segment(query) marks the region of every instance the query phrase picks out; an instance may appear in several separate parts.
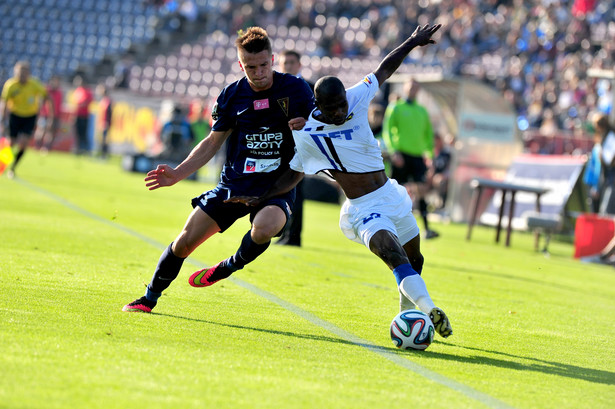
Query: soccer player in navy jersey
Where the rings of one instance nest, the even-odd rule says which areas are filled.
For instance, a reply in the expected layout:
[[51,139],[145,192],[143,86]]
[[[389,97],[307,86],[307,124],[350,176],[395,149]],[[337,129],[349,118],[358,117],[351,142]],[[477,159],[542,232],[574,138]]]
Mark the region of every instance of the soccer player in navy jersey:
[[273,57],[271,43],[265,30],[259,27],[251,27],[239,35],[236,41],[239,63],[246,76],[225,87],[218,97],[212,112],[214,122],[210,134],[193,149],[185,160],[175,168],[162,164],[145,176],[146,186],[151,190],[173,185],[205,165],[226,142],[226,160],[217,186],[192,200],[193,210],[180,233],[162,254],[144,296],[124,306],[123,311],[151,312],[161,294],[178,275],[184,259],[215,233],[225,231],[239,218],[250,215],[251,228],[245,235],[236,253],[212,267],[198,271],[188,279],[193,287],[206,287],[224,278],[254,260],[268,248],[272,238],[280,234],[289,218],[295,195],[293,189],[273,196],[253,208],[239,203],[226,202],[230,197],[239,195],[262,196],[288,168],[294,153],[294,143],[291,131],[292,127],[301,127],[314,106],[313,92],[305,81],[292,75],[280,73],[273,70]]
[[338,78],[330,76],[319,79],[315,86],[316,109],[311,112],[303,128],[293,130],[296,147],[296,154],[290,164],[290,168],[262,197],[233,197],[231,201],[258,207],[269,198],[290,190],[301,180],[304,174],[326,173],[337,181],[347,197],[340,214],[340,226],[347,238],[365,245],[391,269],[397,282],[400,295],[400,310],[418,308],[430,316],[436,330],[443,338],[452,335],[452,328],[444,311],[436,306],[430,296],[421,275],[424,259],[420,249],[419,227],[412,213],[412,201],[406,190],[395,181],[386,176],[381,151],[370,127],[368,117],[369,105],[379,88],[397,69],[412,49],[434,43],[431,37],[441,25],[426,26],[417,28],[409,38],[385,57],[376,70],[351,88],[346,89]]

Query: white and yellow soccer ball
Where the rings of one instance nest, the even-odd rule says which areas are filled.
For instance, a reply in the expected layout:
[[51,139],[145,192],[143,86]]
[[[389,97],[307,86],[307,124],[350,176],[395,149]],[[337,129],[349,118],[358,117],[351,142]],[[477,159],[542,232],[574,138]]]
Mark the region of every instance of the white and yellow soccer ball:
[[399,349],[407,349],[424,350],[431,344],[434,336],[434,326],[428,315],[417,309],[403,311],[396,315],[392,321],[390,327],[390,335],[392,340]]

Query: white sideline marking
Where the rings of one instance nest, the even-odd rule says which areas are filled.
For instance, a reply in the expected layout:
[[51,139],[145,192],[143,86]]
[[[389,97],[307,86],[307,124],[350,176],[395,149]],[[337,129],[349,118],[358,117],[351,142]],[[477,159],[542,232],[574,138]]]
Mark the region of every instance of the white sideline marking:
[[[398,354],[385,349],[344,330],[331,323],[320,318],[315,315],[256,286],[231,275],[229,280],[253,293],[266,299],[299,316],[315,325],[324,329],[345,340],[362,347],[388,360],[397,365],[420,375],[433,382],[440,384],[460,393],[490,408],[499,409],[513,409],[515,408],[487,394],[478,391],[470,387],[431,370],[402,357]],[[161,250],[169,246],[158,242],[140,233],[90,212],[53,193],[22,179],[15,178],[16,182],[49,198],[76,212],[89,218],[106,224],[122,231]],[[188,256],[187,261],[201,269],[209,266]]]

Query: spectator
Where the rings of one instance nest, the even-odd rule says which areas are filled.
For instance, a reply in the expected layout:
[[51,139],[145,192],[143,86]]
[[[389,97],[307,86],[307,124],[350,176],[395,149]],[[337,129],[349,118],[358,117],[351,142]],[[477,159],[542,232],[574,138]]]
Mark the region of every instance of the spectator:
[[449,176],[449,170],[452,158],[451,142],[445,140],[440,134],[436,133],[434,136],[434,154],[435,156],[433,160],[427,176],[429,188],[435,192],[438,200],[435,206],[439,209],[444,208],[446,204],[448,190]]
[[598,132],[594,132],[594,145],[586,163],[583,175],[583,182],[588,189],[587,196],[587,201],[589,209],[594,213],[598,213],[599,209],[602,179],[601,175],[602,171],[601,157],[602,145],[601,146],[602,136]]
[[60,86],[60,77],[55,75],[50,78],[48,83],[47,90],[50,102],[53,107],[53,110],[49,110],[47,104],[45,104],[41,107],[40,116],[41,116],[38,143],[38,147],[43,154],[52,149],[54,141],[56,140],[60,128],[61,120],[61,113],[63,101],[63,92]]
[[[205,106],[204,102],[200,101],[196,101],[191,105],[189,119],[194,139],[193,145],[196,146],[208,135],[211,130],[212,121],[210,111]],[[225,159],[225,154],[226,144],[223,144],[220,150],[217,151],[212,159],[207,163],[207,175],[210,180],[215,181],[219,179],[221,169]]]
[[127,54],[117,61],[114,66],[114,76],[113,80],[117,88],[128,88],[129,84],[128,83],[130,71],[134,64],[134,58],[131,54]]
[[99,153],[101,158],[106,159],[109,154],[108,135],[112,120],[113,102],[110,97],[106,86],[101,84],[97,88],[97,92],[101,98],[98,105],[97,128],[100,134],[101,140]]
[[163,146],[163,150],[158,157],[171,162],[179,163],[187,156],[194,146],[194,137],[191,126],[181,108],[176,106],[173,110],[170,120],[164,124],[161,130],[161,139]]
[[189,121],[194,138],[194,145],[196,145],[202,141],[209,133],[211,129],[210,116],[209,112],[201,101],[197,101],[191,105],[189,117]]
[[79,74],[73,78],[73,84],[75,88],[72,95],[72,101],[74,105],[74,110],[73,114],[74,120],[74,126],[76,138],[76,147],[75,152],[79,155],[90,152],[89,133],[89,128],[90,114],[89,107],[93,100],[93,94],[91,90],[84,82],[83,78]]
[[600,198],[599,213],[606,214],[615,214],[615,131],[610,123],[607,115],[603,113],[598,113],[593,118],[593,124],[597,135],[601,140],[601,163],[604,188]]

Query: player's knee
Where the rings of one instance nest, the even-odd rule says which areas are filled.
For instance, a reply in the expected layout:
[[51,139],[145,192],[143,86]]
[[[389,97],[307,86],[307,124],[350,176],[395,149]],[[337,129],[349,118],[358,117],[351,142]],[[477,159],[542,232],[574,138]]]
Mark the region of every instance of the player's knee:
[[179,244],[176,240],[173,245],[171,249],[174,255],[178,257],[185,258],[190,254],[190,250],[189,252],[188,249],[185,245]]
[[185,232],[181,232],[178,236],[173,243],[171,250],[172,250],[174,255],[178,257],[185,258],[189,256],[194,250],[196,246],[190,244],[187,239]]
[[400,251],[393,246],[373,246],[371,249],[374,254],[376,255],[389,266],[392,268],[399,265],[408,263],[408,259],[403,251]]
[[253,225],[251,231],[251,237],[254,242],[258,244],[263,244],[269,242],[282,228],[277,228],[273,225]]

